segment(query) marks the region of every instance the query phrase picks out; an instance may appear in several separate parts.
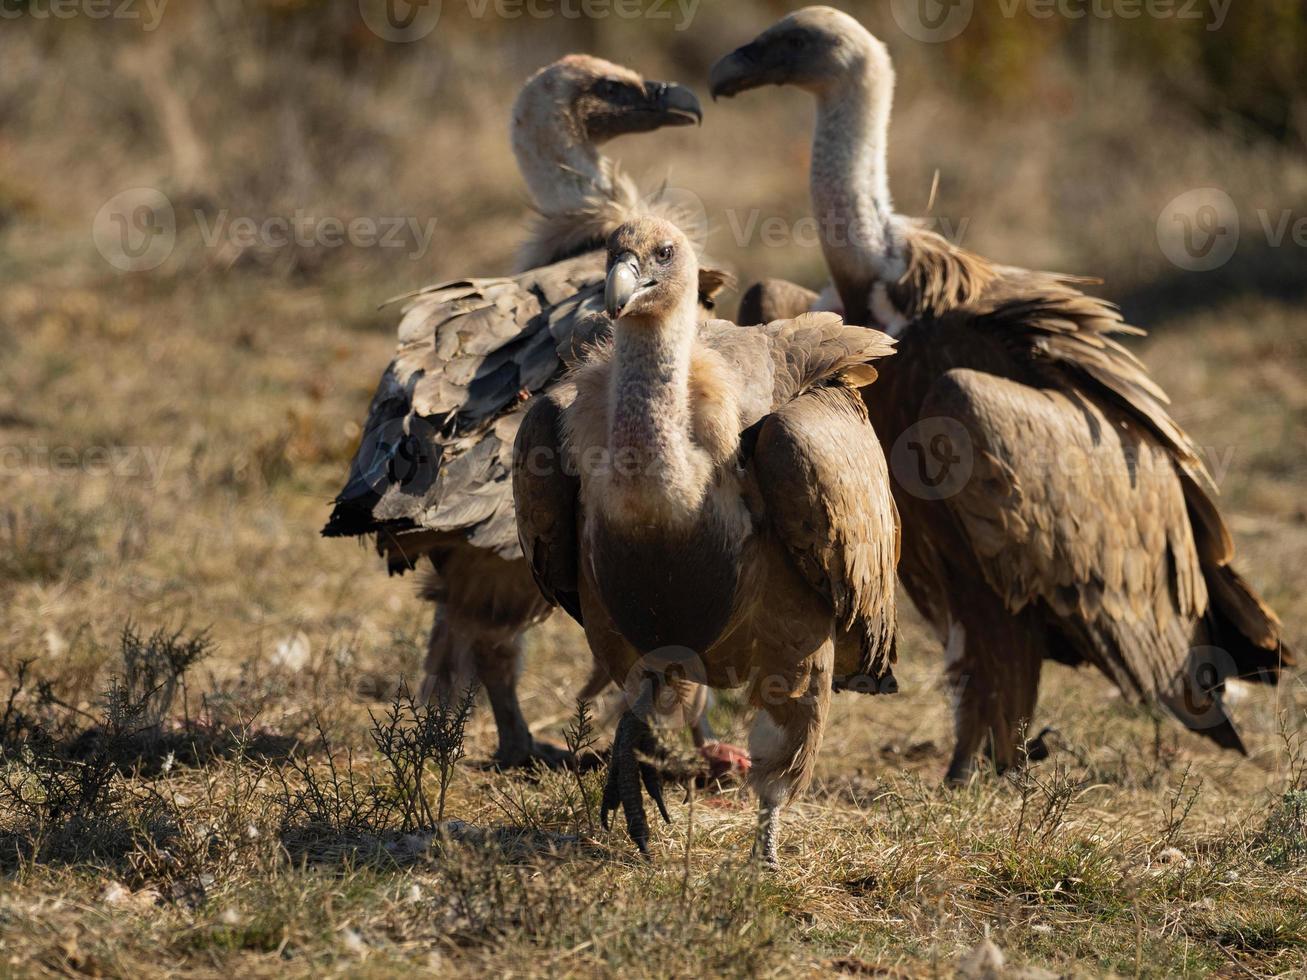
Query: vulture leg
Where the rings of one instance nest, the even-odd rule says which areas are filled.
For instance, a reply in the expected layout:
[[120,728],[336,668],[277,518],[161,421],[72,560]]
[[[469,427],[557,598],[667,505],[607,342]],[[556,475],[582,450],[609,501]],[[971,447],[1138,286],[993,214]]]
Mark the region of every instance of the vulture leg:
[[749,747],[753,765],[748,777],[759,801],[758,825],[753,852],[754,858],[773,868],[779,867],[778,842],[781,808],[793,797],[804,790],[811,779],[831,700],[835,650],[833,640],[828,638],[817,652],[801,665],[807,670],[806,682],[800,674],[801,684],[790,687],[789,693],[779,693],[775,675],[761,678],[755,683],[753,700],[761,706],[750,734]]
[[642,855],[648,859],[649,829],[640,786],[641,782],[657,806],[665,822],[671,822],[662,794],[661,776],[656,763],[663,753],[652,728],[635,710],[627,710],[619,723],[613,744],[601,809],[601,824],[608,830],[608,815],[620,807],[624,812],[628,833]]
[[569,765],[570,757],[564,749],[533,737],[518,700],[517,685],[521,667],[521,655],[518,639],[502,641],[486,636],[473,625],[460,622],[452,624],[443,607],[438,607],[428,648],[420,699],[425,703],[457,701],[472,684],[479,682],[486,690],[498,732],[498,745],[494,758],[494,767],[504,770],[542,765],[552,769]]
[[494,764],[501,769],[526,768],[539,764],[549,768],[564,768],[572,759],[565,749],[533,737],[521,709],[517,695],[517,687],[522,659],[518,638],[508,642],[481,641],[474,646],[474,661],[478,678],[485,687],[496,723],[499,741]]
[[[999,773],[1026,761],[1026,732],[1035,710],[1042,660],[1036,637],[1042,635],[1042,625],[1029,613],[1012,618],[1000,610],[999,615],[985,616],[981,608],[973,608],[959,620],[951,620],[947,650],[947,678],[954,706],[956,740],[955,751],[945,779],[954,786],[967,783],[975,772],[977,756],[983,752]],[[1038,757],[1041,736],[1034,739],[1034,757]]]
[[419,698],[422,703],[453,702],[474,682],[470,648],[463,644],[456,643],[453,629],[443,607],[437,606],[424,665],[424,677],[420,690]]

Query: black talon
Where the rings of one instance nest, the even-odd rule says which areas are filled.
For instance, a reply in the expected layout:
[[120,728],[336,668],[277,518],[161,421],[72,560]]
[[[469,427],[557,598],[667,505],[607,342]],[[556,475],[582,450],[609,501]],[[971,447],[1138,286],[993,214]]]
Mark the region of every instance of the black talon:
[[663,798],[661,773],[652,765],[645,764],[640,767],[642,780],[647,791],[656,804],[665,823],[671,824],[671,820]]
[[1036,736],[1027,742],[1025,750],[1027,761],[1034,762],[1047,760],[1052,755],[1052,750],[1057,744],[1061,737],[1061,733],[1053,728],[1047,727]]
[[632,728],[641,724],[634,715],[626,714],[618,727],[628,729],[621,741],[621,756],[613,761],[619,767],[617,771],[617,786],[626,820],[628,834],[637,846],[641,854],[647,857],[649,833],[647,819],[640,791],[639,763],[636,758]]
[[606,780],[601,805],[601,825],[605,830],[609,830],[609,814],[616,811],[621,804],[618,781],[618,772],[620,767],[618,761],[622,755],[622,745],[624,738],[624,733],[619,723],[611,749]]
[[635,715],[629,712],[621,718],[614,740],[601,808],[601,821],[604,828],[609,829],[608,816],[620,806],[625,815],[628,834],[644,857],[648,857],[649,828],[641,788],[642,783],[664,820],[670,823],[670,816],[664,800],[661,775],[656,762],[664,753],[650,727]]

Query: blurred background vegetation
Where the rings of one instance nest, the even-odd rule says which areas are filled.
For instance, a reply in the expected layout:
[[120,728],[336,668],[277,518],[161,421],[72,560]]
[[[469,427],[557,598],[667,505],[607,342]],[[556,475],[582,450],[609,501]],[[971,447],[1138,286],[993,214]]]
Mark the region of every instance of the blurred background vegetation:
[[[518,0],[444,0],[438,27],[416,44],[390,43],[369,30],[363,11],[380,14],[381,0],[172,0],[152,33],[137,19],[38,16],[50,0],[6,0],[8,10],[31,8],[0,30],[0,226],[76,229],[116,190],[142,184],[163,189],[186,214],[196,209],[259,217],[307,207],[329,215],[434,215],[440,223],[436,252],[423,269],[396,270],[384,249],[368,255],[280,250],[276,255],[185,249],[163,270],[320,275],[341,264],[406,285],[426,274],[497,272],[521,231],[523,194],[506,147],[507,111],[515,89],[531,70],[570,50],[585,50],[702,88],[712,61],[797,4],[780,0],[705,0],[691,7],[686,30],[674,3],[646,0],[664,18],[574,17],[580,0],[532,0],[533,15],[503,18]],[[970,243],[1006,258],[1104,274],[1121,294],[1167,274],[1149,228],[1169,198],[1190,187],[1217,184],[1232,193],[1250,225],[1258,208],[1292,207],[1307,199],[1307,17],[1301,0],[1178,0],[1154,5],[1174,17],[1129,16],[1140,0],[1065,0],[1082,17],[1040,16],[1040,3],[981,2],[961,36],[940,45],[916,42],[895,24],[889,0],[844,4],[888,43],[900,69],[893,181],[903,211],[923,211],[934,170],[942,171],[939,213],[967,222]],[[816,255],[756,255],[756,242],[739,246],[723,228],[728,207],[797,218],[806,206],[803,178],[810,111],[796,92],[713,106],[704,131],[618,146],[646,181],[674,180],[704,197],[720,237],[711,247],[751,271],[821,275]],[[1235,277],[1263,264],[1260,258],[1228,270]],[[146,0],[130,7],[146,19]]]

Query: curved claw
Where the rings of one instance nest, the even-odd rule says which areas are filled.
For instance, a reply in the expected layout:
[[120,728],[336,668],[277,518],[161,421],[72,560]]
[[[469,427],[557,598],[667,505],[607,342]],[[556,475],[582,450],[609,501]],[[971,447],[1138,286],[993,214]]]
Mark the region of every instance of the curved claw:
[[663,798],[661,774],[655,766],[648,764],[641,764],[640,769],[641,777],[646,790],[657,806],[664,822],[670,824],[671,820]]
[[601,823],[606,830],[609,826],[608,816],[620,806],[625,815],[628,834],[643,856],[648,857],[649,828],[641,788],[642,784],[656,804],[663,819],[670,823],[670,817],[663,797],[661,776],[654,762],[643,760],[657,760],[663,752],[649,725],[628,711],[621,719],[615,737],[601,807]]

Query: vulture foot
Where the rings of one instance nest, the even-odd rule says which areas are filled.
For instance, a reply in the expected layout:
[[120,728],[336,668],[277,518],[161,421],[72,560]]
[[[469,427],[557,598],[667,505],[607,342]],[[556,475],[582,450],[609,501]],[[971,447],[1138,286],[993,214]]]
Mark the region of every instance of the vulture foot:
[[1026,742],[1024,753],[1027,762],[1037,762],[1047,760],[1058,747],[1061,740],[1061,733],[1054,728],[1046,727],[1038,735]]
[[648,859],[649,828],[641,791],[641,783],[655,802],[665,822],[671,822],[662,794],[662,777],[655,763],[665,753],[649,725],[631,712],[626,712],[620,721],[615,735],[601,809],[601,823],[606,830],[609,826],[608,817],[620,807],[625,815],[628,833],[642,855]]
[[699,753],[707,765],[707,773],[703,784],[709,786],[718,782],[739,780],[746,776],[752,767],[751,758],[747,750],[727,743],[711,741],[699,747]]
[[[1062,735],[1057,729],[1046,727],[1037,736],[1019,744],[1013,752],[1018,757],[1011,765],[995,763],[992,747],[987,747],[984,754],[988,773],[1001,775],[1005,772],[1019,770],[1028,764],[1047,760],[1062,744]],[[970,783],[980,768],[977,755],[959,755],[955,756],[946,776],[946,784],[955,787],[965,786]]]
[[780,818],[780,806],[769,807],[765,806],[759,810],[759,823],[752,857],[766,870],[779,870],[780,866],[778,854],[778,837]]

